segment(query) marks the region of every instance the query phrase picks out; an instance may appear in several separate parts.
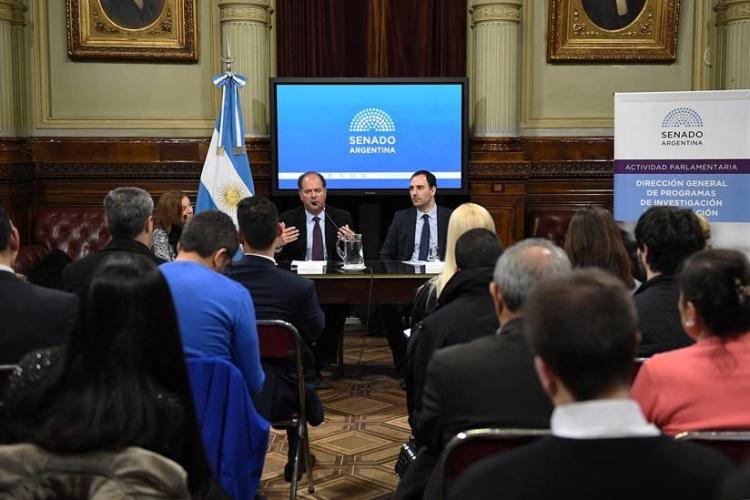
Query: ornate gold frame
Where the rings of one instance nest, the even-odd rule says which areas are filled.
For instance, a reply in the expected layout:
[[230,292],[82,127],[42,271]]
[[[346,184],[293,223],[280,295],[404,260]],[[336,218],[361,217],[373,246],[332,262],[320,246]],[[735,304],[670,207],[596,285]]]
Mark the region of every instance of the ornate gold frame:
[[679,0],[646,0],[640,14],[629,24],[623,28],[615,30],[604,29],[595,24],[588,16],[583,7],[582,0],[550,0],[549,11],[547,50],[547,62],[673,62],[676,58],[679,15]]
[[120,26],[106,15],[100,0],[66,0],[68,55],[75,60],[122,60],[169,61],[193,63],[198,62],[198,50],[196,8],[196,0],[164,0],[164,8],[156,20],[144,28],[132,29]]

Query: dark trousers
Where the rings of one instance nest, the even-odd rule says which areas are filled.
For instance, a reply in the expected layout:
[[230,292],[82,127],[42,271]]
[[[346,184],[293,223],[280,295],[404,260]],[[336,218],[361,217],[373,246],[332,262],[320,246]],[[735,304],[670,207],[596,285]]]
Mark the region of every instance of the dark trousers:
[[412,304],[384,304],[380,306],[381,320],[392,354],[396,370],[399,375],[403,373],[403,366],[406,353],[406,349],[408,341],[403,333],[404,329],[409,325],[408,317],[412,309]]
[[325,328],[321,335],[316,341],[313,350],[318,368],[324,367],[336,361],[337,357],[339,338],[343,333],[343,329],[347,315],[349,311],[349,305],[339,304],[322,304],[321,307],[325,315]]

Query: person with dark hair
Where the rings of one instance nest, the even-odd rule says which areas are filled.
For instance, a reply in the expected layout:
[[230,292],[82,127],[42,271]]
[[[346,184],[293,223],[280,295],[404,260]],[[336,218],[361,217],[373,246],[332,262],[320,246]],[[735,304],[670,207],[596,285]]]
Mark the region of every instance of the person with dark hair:
[[154,213],[153,250],[156,256],[166,261],[173,261],[177,254],[177,244],[180,238],[184,225],[193,214],[193,208],[189,198],[179,190],[171,190],[164,193],[159,199]]
[[0,364],[15,364],[26,353],[35,349],[62,344],[76,324],[79,300],[75,295],[27,283],[18,277],[12,267],[20,249],[20,239],[18,231],[13,225],[5,210],[0,206],[0,315],[3,319],[0,325]]
[[145,256],[158,265],[165,261],[152,254],[153,214],[154,205],[150,194],[141,188],[133,187],[122,187],[111,190],[105,197],[104,202],[105,220],[112,239],[98,252],[74,262],[64,268],[60,288],[75,293],[85,302],[89,284],[100,264],[111,255],[117,253],[131,253]]
[[421,410],[425,374],[427,366],[435,351],[453,345],[462,344],[496,332],[499,324],[488,289],[492,280],[494,267],[502,252],[502,247],[495,233],[483,228],[475,228],[466,232],[458,238],[455,247],[456,272],[447,282],[439,298],[436,309],[415,326],[411,334],[407,348],[405,378],[407,394],[407,405],[410,421],[415,411]]
[[640,403],[646,417],[665,432],[671,434],[693,430],[745,429],[750,427],[750,401],[747,396],[750,392],[750,264],[744,254],[733,250],[705,250],[694,255],[687,260],[678,280],[680,296],[679,307],[683,327],[690,338],[696,341],[694,345],[655,356],[644,363],[636,378],[633,388],[634,398]]
[[[306,171],[298,177],[299,196],[302,206],[281,213],[282,235],[277,241],[278,261],[305,260],[316,260],[335,261],[339,258],[336,249],[338,238],[350,236],[355,233],[350,229],[353,224],[351,214],[347,211],[327,204],[327,184],[323,175],[314,171]],[[338,339],[342,333],[349,305],[337,304],[327,304],[322,307],[325,315],[325,327],[314,347],[317,369],[328,366],[337,359]],[[331,387],[319,376],[318,381],[319,388]]]
[[618,227],[609,211],[600,207],[588,207],[576,211],[570,221],[565,239],[564,248],[574,268],[593,267],[599,268],[611,273],[620,279],[628,290],[634,290],[636,284],[632,274],[630,259]]
[[175,261],[164,264],[160,267],[170,288],[180,326],[181,337],[185,347],[206,355],[226,359],[238,367],[244,378],[251,396],[257,394],[263,385],[264,375],[261,367],[255,313],[252,298],[245,287],[221,274],[229,264],[238,247],[239,242],[235,226],[229,215],[216,211],[206,211],[193,216],[185,226],[179,244],[180,250]]
[[26,354],[8,382],[3,416],[2,441],[6,443],[32,443],[55,453],[77,453],[123,449],[130,446],[145,448],[174,460],[186,470],[191,491],[199,497],[207,490],[211,474],[204,454],[174,308],[167,284],[156,266],[146,257],[125,252],[111,255],[103,261],[92,281],[82,317],[82,327],[74,330],[64,347],[46,349]]
[[407,470],[398,487],[397,498],[434,498],[440,483],[433,470],[446,443],[457,433],[469,429],[487,427],[547,428],[552,406],[542,389],[534,372],[532,356],[527,343],[523,336],[526,298],[543,278],[569,272],[570,264],[563,250],[545,239],[527,239],[513,245],[504,251],[497,261],[489,288],[489,293],[500,328],[495,335],[487,335],[470,342],[437,350],[427,366],[421,408],[415,412],[411,422],[418,451],[416,460]]
[[[318,303],[314,282],[295,273],[277,267],[274,255],[276,244],[282,230],[277,209],[272,201],[259,197],[249,197],[240,201],[237,207],[237,215],[244,256],[232,266],[228,276],[245,286],[253,298],[257,319],[278,319],[292,323],[299,331],[303,339],[303,359],[305,367],[307,419],[311,425],[319,425],[323,420],[323,409],[315,387],[315,362],[309,345],[321,335],[324,325],[324,315]],[[262,390],[254,399],[256,408],[263,416],[272,421],[282,419],[298,410],[298,402],[296,367],[285,362],[263,361],[266,381]],[[289,441],[289,460],[285,468],[285,479],[291,481],[295,434],[292,429],[287,434]]]
[[[409,194],[413,207],[395,212],[379,254],[380,260],[391,261],[426,261],[430,259],[445,260],[446,246],[447,231],[452,210],[437,205],[435,199],[437,188],[437,181],[435,176],[427,170],[417,170],[410,178]],[[392,354],[397,374],[402,374],[407,342],[403,332],[407,325],[403,318],[411,312],[414,304],[387,304],[380,307],[383,325]]]
[[667,351],[690,345],[693,341],[683,332],[677,307],[678,299],[678,288],[675,276],[686,258],[704,248],[706,243],[704,234],[697,218],[692,211],[668,206],[658,206],[649,209],[640,216],[635,229],[635,236],[641,263],[646,273],[646,281],[635,292],[634,299],[640,322],[641,339],[638,349],[638,356],[647,357],[659,352]]
[[584,269],[542,281],[531,294],[525,306],[525,333],[534,355],[534,366],[543,387],[555,406],[550,423],[552,435],[512,451],[481,460],[459,476],[449,491],[449,499],[495,499],[500,491],[506,499],[592,498],[660,500],[666,498],[703,500],[713,498],[726,474],[732,470],[731,462],[717,452],[692,443],[674,441],[645,419],[636,402],[629,398],[629,387],[637,341],[637,317],[629,293],[617,278],[599,269]]

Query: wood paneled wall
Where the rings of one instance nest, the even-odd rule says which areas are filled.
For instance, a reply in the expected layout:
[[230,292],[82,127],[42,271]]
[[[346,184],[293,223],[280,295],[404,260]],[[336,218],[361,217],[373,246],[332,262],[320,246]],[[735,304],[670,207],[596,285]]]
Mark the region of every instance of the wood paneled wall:
[[[191,196],[195,195],[202,166],[208,147],[208,139],[108,138],[33,138],[29,139],[0,139],[0,203],[8,210],[27,241],[35,212],[46,207],[99,205],[107,191],[117,186],[138,185],[150,191],[157,198],[168,189],[181,189]],[[535,221],[546,214],[568,214],[585,205],[594,204],[612,208],[612,171],[613,143],[611,137],[544,137],[497,140],[476,139],[472,142],[469,168],[470,200],[486,207],[494,217],[500,237],[506,245],[532,233]],[[265,140],[249,140],[248,145],[257,195],[270,194],[269,142]]]

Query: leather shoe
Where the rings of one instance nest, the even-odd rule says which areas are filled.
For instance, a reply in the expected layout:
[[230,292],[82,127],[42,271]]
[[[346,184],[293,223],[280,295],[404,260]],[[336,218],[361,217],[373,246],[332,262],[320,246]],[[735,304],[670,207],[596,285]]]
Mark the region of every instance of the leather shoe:
[[[284,478],[286,482],[291,482],[293,469],[293,462],[288,461],[284,468]],[[298,482],[300,480],[306,471],[306,466],[305,462],[304,457],[300,457],[300,461],[298,469],[297,478]],[[311,454],[311,464],[314,469],[316,461],[315,455]]]

